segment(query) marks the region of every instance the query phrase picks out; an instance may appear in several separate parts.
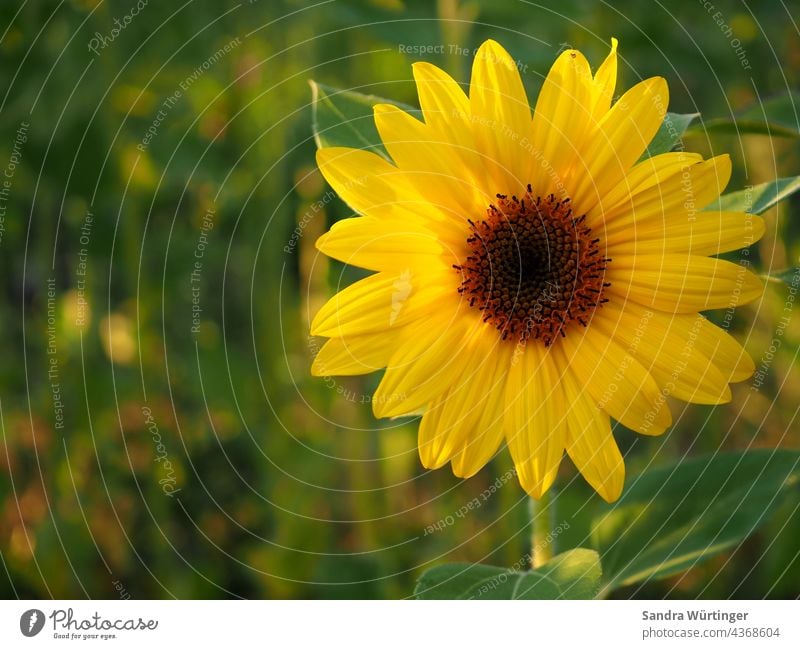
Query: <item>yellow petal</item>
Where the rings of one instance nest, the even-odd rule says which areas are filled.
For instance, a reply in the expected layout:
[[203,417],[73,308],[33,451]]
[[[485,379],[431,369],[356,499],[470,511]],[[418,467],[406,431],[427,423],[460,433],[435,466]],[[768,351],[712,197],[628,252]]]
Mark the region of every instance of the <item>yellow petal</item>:
[[343,201],[359,214],[403,218],[410,213],[420,213],[421,198],[406,176],[396,167],[377,154],[371,152],[342,147],[330,147],[317,150],[316,156],[317,163],[322,174]]
[[[427,469],[438,469],[448,461],[450,456],[443,452],[445,448],[452,446],[454,431],[443,422],[444,403],[446,402],[446,390],[445,393],[436,398],[423,414],[419,423],[418,434],[418,451],[422,465]],[[447,452],[452,453],[452,449]]]
[[[672,315],[653,310],[649,310],[630,302],[623,306],[610,302],[602,309],[598,310],[591,322],[591,326],[618,341],[648,370],[665,394],[693,403],[716,404],[727,402],[731,397],[727,376],[720,371],[711,358],[703,353],[716,339],[703,340],[705,331],[703,325],[708,322],[698,314],[693,316]],[[690,320],[694,326],[688,328]]]
[[639,254],[658,256],[668,253],[684,253],[696,255],[713,255],[751,245],[760,239],[766,230],[762,217],[740,212],[701,211],[691,216],[682,211],[677,213],[670,213],[634,224],[629,231],[618,229],[606,238],[609,256]]
[[619,230],[628,230],[633,223],[642,223],[652,218],[659,219],[666,213],[684,213],[687,219],[697,215],[699,211],[715,200],[725,188],[731,176],[731,158],[725,154],[697,164],[693,164],[649,187],[639,190],[607,211],[605,215],[605,228],[607,235]]
[[[572,371],[568,370],[562,373],[561,385],[568,408],[566,412],[567,421],[566,450],[572,460],[587,482],[608,502],[616,501],[623,489],[625,474],[624,462],[611,432],[609,415],[596,407],[591,396],[582,389]],[[562,350],[556,348],[554,354],[560,357],[562,365],[567,362]]]
[[[693,334],[685,332],[698,332],[694,347],[703,355],[721,372],[726,380],[733,383],[743,381],[751,377],[755,370],[755,365],[751,357],[735,338],[721,328],[709,321],[701,315],[692,316],[674,315],[671,325],[685,339]],[[699,319],[699,326],[695,323],[695,318]]]
[[591,124],[597,124],[609,110],[615,89],[617,76],[617,53],[618,39],[611,37],[611,50],[607,57],[598,69],[594,77],[592,85],[592,113]]
[[440,210],[442,214],[463,224],[467,218],[481,213],[491,201],[494,195],[481,192],[477,188],[481,181],[480,164],[476,155],[472,152],[474,159],[468,167],[464,162],[469,151],[445,141],[437,132],[394,105],[379,104],[374,107],[375,123],[385,147],[399,168],[403,170],[422,196],[428,200],[432,209]]
[[481,416],[473,433],[462,445],[452,458],[452,468],[455,475],[464,478],[470,477],[479,471],[495,454],[503,439],[504,401],[504,394],[507,378],[507,369],[510,365],[511,353],[508,345],[500,344],[490,358],[495,361],[495,370],[493,376],[488,376],[483,387],[485,394]]
[[516,64],[507,52],[495,41],[487,40],[479,49],[474,58],[470,88],[470,99],[472,131],[476,148],[482,155],[484,171],[496,193],[519,193],[531,180],[526,177],[529,166],[529,154],[520,143],[531,140],[531,111]]
[[532,137],[535,162],[532,173],[534,190],[541,195],[553,193],[561,197],[566,194],[565,181],[579,156],[590,125],[594,103],[597,99],[589,64],[583,55],[576,50],[566,50],[557,59],[545,79],[536,104],[532,126]]
[[456,81],[441,69],[427,62],[417,62],[412,66],[420,104],[426,124],[439,133],[449,142],[469,148],[472,146],[471,132],[469,128],[470,103],[468,98]]
[[[645,191],[663,183],[669,179],[678,179],[684,170],[703,161],[699,154],[678,151],[656,155],[636,164],[626,175],[622,181],[602,196],[600,201],[587,212],[587,220],[592,227],[597,227],[599,222],[612,220],[615,215],[622,213],[635,213],[635,208],[643,201],[640,197]],[[664,185],[657,193],[663,195],[674,191],[671,185]]]
[[611,302],[607,303],[601,312],[604,319],[610,320],[617,334],[623,332],[642,341],[637,346],[645,342],[664,343],[663,347],[673,352],[678,351],[683,355],[687,346],[699,353],[722,374],[726,382],[740,382],[752,376],[755,367],[751,357],[734,337],[699,314],[675,314],[652,311],[629,300],[624,306]]
[[669,409],[654,379],[647,370],[629,351],[593,325],[594,319],[584,332],[569,333],[561,342],[562,350],[575,374],[583,381],[597,408],[601,409],[630,429],[643,434],[656,435],[663,433],[672,423]]
[[467,337],[464,317],[443,314],[417,321],[406,327],[404,335],[393,355],[373,398],[373,411],[376,417],[394,417],[416,413],[429,407],[443,392],[456,383],[464,368],[467,358],[459,352]]
[[350,336],[346,339],[340,338],[333,338],[327,341],[319,350],[312,363],[311,372],[312,376],[355,375],[371,373],[386,366],[397,345],[397,336],[391,332],[378,335]]
[[644,306],[670,312],[685,313],[717,308],[726,308],[749,302],[762,295],[763,287],[761,280],[744,266],[720,259],[678,254],[668,254],[661,257],[651,258],[647,256],[616,256],[606,269],[606,279],[611,285],[606,291],[617,299],[631,299]]
[[586,150],[581,155],[575,174],[574,187],[571,194],[575,209],[580,213],[586,212],[623,179],[648,146],[663,120],[668,102],[668,93],[666,81],[658,76],[639,83],[624,94],[605,115],[598,125],[595,135],[587,144]]
[[436,235],[422,226],[414,219],[399,220],[379,219],[372,217],[358,217],[341,220],[334,224],[331,229],[317,240],[316,247],[325,254],[344,263],[371,270],[404,271],[419,265],[434,266],[441,265],[437,257],[443,250]]
[[401,272],[376,274],[354,283],[336,294],[319,310],[311,325],[311,335],[337,337],[380,332],[399,327],[440,307],[443,299],[455,294],[454,286],[439,282],[425,281],[425,274],[408,269]]
[[426,468],[439,468],[472,443],[480,443],[479,437],[482,432],[481,421],[485,412],[495,410],[495,404],[488,400],[490,393],[488,389],[497,375],[497,340],[490,337],[473,337],[458,351],[470,359],[463,372],[424,415],[419,430],[419,450],[422,463]]
[[565,414],[567,407],[558,383],[558,374],[552,366],[553,362],[546,349],[537,344],[530,344],[521,349],[521,353],[515,354],[508,375],[505,398],[505,425],[507,441],[521,485],[534,498],[538,499],[549,489],[556,477],[566,442],[566,423]]

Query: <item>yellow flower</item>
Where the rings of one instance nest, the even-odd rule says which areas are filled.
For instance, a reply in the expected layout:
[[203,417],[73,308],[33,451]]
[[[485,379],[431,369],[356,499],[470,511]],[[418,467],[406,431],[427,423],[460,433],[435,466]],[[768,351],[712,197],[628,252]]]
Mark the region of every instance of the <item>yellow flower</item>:
[[616,39],[611,52],[594,75],[582,53],[571,49],[560,54],[544,82],[532,115],[516,64],[498,42],[486,41],[476,54],[468,97],[451,77],[430,63],[413,65],[424,122],[391,105],[374,106],[375,123],[393,164],[374,152],[345,148],[323,148],[317,153],[318,166],[335,191],[360,216],[339,221],[316,244],[325,255],[376,273],[340,291],[319,311],[312,324],[312,335],[329,337],[311,366],[314,375],[355,375],[387,368],[372,401],[376,417],[420,415],[419,450],[423,466],[436,469],[451,461],[454,474],[467,478],[481,469],[505,439],[523,487],[537,499],[552,485],[565,450],[586,480],[607,501],[617,500],[624,482],[624,462],[611,431],[611,418],[644,435],[658,435],[672,424],[666,396],[694,403],[717,404],[731,400],[729,383],[745,380],[755,370],[751,358],[728,333],[706,320],[699,311],[740,305],[761,295],[761,281],[743,265],[712,257],[751,244],[764,234],[761,218],[740,212],[700,211],[720,195],[732,172],[728,155],[706,160],[691,152],[670,152],[639,161],[665,117],[668,100],[667,82],[658,76],[638,83],[612,104],[617,74]]

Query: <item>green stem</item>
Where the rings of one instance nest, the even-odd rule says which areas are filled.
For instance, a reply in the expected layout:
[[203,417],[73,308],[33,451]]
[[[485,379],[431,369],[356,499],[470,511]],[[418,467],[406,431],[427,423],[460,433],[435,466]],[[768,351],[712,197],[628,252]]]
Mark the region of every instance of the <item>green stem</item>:
[[553,531],[555,520],[555,498],[552,488],[538,500],[530,498],[530,507],[532,523],[531,546],[531,567],[535,569],[548,562],[553,556],[555,552],[555,538]]

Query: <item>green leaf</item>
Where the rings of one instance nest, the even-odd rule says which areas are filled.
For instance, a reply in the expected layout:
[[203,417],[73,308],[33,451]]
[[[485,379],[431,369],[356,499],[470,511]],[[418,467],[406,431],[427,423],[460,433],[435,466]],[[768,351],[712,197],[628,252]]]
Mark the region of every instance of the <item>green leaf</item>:
[[800,176],[779,179],[723,195],[717,201],[705,208],[707,210],[723,210],[748,212],[754,214],[760,214],[800,190]]
[[699,116],[699,113],[686,114],[670,113],[668,111],[659,129],[640,160],[643,160],[659,154],[671,151],[679,142],[693,120]]
[[794,129],[761,120],[717,118],[705,121],[702,126],[691,129],[686,135],[699,135],[708,133],[715,134],[752,135],[756,134],[778,137],[800,137],[800,132]]
[[371,150],[389,159],[374,123],[373,114],[373,106],[380,103],[387,103],[395,105],[412,114],[418,114],[419,110],[407,105],[373,95],[367,95],[351,91],[338,89],[309,80],[312,91],[312,126],[316,143],[319,148],[325,147],[340,146]]
[[475,599],[492,600],[523,599],[529,600],[562,599],[592,599],[597,593],[601,575],[601,569],[598,554],[592,550],[579,548],[558,555],[539,568],[526,572],[513,571],[504,568],[479,564],[456,563],[435,567],[425,572],[418,580],[414,595],[419,599]]
[[740,112],[732,118],[717,118],[709,120],[698,126],[691,128],[688,134],[695,135],[703,135],[710,133],[733,134],[737,135],[758,134],[782,137],[800,137],[800,96],[796,93],[788,93],[780,96],[771,98],[756,104]]
[[601,557],[603,568],[603,595],[617,587],[665,577],[684,571],[717,554],[736,547],[760,526],[791,492],[796,499],[800,482],[800,451],[764,450],[733,452],[697,458],[647,471],[631,480],[619,501],[611,506],[605,506],[593,525],[592,537]]
[[781,127],[793,131],[794,136],[800,135],[800,94],[795,91],[791,91],[767,99],[760,103],[756,102],[740,113],[744,119],[761,120],[775,127]]

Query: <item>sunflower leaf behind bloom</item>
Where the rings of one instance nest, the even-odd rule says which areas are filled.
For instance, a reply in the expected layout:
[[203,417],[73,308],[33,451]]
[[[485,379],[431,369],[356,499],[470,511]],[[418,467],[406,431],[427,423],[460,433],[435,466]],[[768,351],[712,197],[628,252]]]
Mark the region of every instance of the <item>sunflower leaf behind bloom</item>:
[[708,206],[706,210],[733,210],[756,214],[761,214],[797,192],[800,191],[800,176],[782,178],[725,194]]
[[641,159],[642,160],[652,157],[656,155],[672,151],[680,141],[682,137],[694,120],[701,115],[698,113],[683,114],[667,112],[665,118]]
[[410,113],[416,112],[413,107],[387,99],[351,91],[338,89],[311,80],[309,82],[312,92],[312,127],[316,143],[319,148],[335,146],[349,146],[371,150],[389,159],[372,120],[372,107],[377,103],[388,103],[393,104]]
[[600,554],[603,567],[603,589],[606,594],[618,587],[666,577],[685,571],[714,556],[738,546],[760,526],[767,522],[771,514],[796,493],[800,482],[800,451],[760,449],[742,452],[730,452],[695,458],[647,470],[633,480],[618,502],[601,509],[593,524],[592,543]]
[[768,98],[761,98],[746,108],[737,112],[732,116],[708,119],[698,126],[692,127],[692,134],[705,137],[711,134],[735,135],[739,137],[748,134],[768,135],[773,137],[792,138],[800,138],[800,130],[797,118],[797,106],[800,101],[800,93],[790,90]]
[[[665,125],[669,95],[664,78],[645,79],[622,93],[616,88],[617,42],[613,38],[610,52],[594,73],[585,57],[575,49],[559,53],[532,111],[513,58],[495,41],[484,42],[475,55],[469,92],[431,63],[413,65],[423,116],[381,100],[374,106],[374,125],[388,159],[372,152],[378,148],[371,137],[353,147],[323,146],[316,156],[324,177],[356,214],[335,224],[316,244],[321,253],[376,272],[328,301],[314,321],[312,331],[331,338],[311,367],[314,374],[349,374],[387,368],[372,402],[376,417],[423,415],[418,435],[422,465],[433,469],[450,462],[457,476],[475,474],[506,441],[522,485],[535,499],[543,495],[555,479],[565,452],[594,489],[608,502],[617,499],[624,485],[625,465],[611,430],[611,418],[644,435],[660,435],[672,424],[667,397],[715,405],[731,399],[730,383],[744,380],[754,372],[753,361],[734,338],[700,314],[707,309],[731,308],[760,297],[764,285],[745,263],[737,264],[713,256],[751,245],[765,233],[763,220],[737,207],[708,207],[723,193],[731,174],[730,158],[721,155],[704,162],[700,155],[679,151],[646,155],[678,141],[653,142]],[[396,290],[401,277],[406,290]]]
[[598,553],[592,550],[580,548],[561,553],[537,569],[523,572],[481,564],[454,563],[435,567],[425,572],[418,581],[414,593],[417,599],[444,599],[451,600],[466,599],[489,600],[508,599],[536,600],[571,599],[593,599],[599,590],[601,571]]

